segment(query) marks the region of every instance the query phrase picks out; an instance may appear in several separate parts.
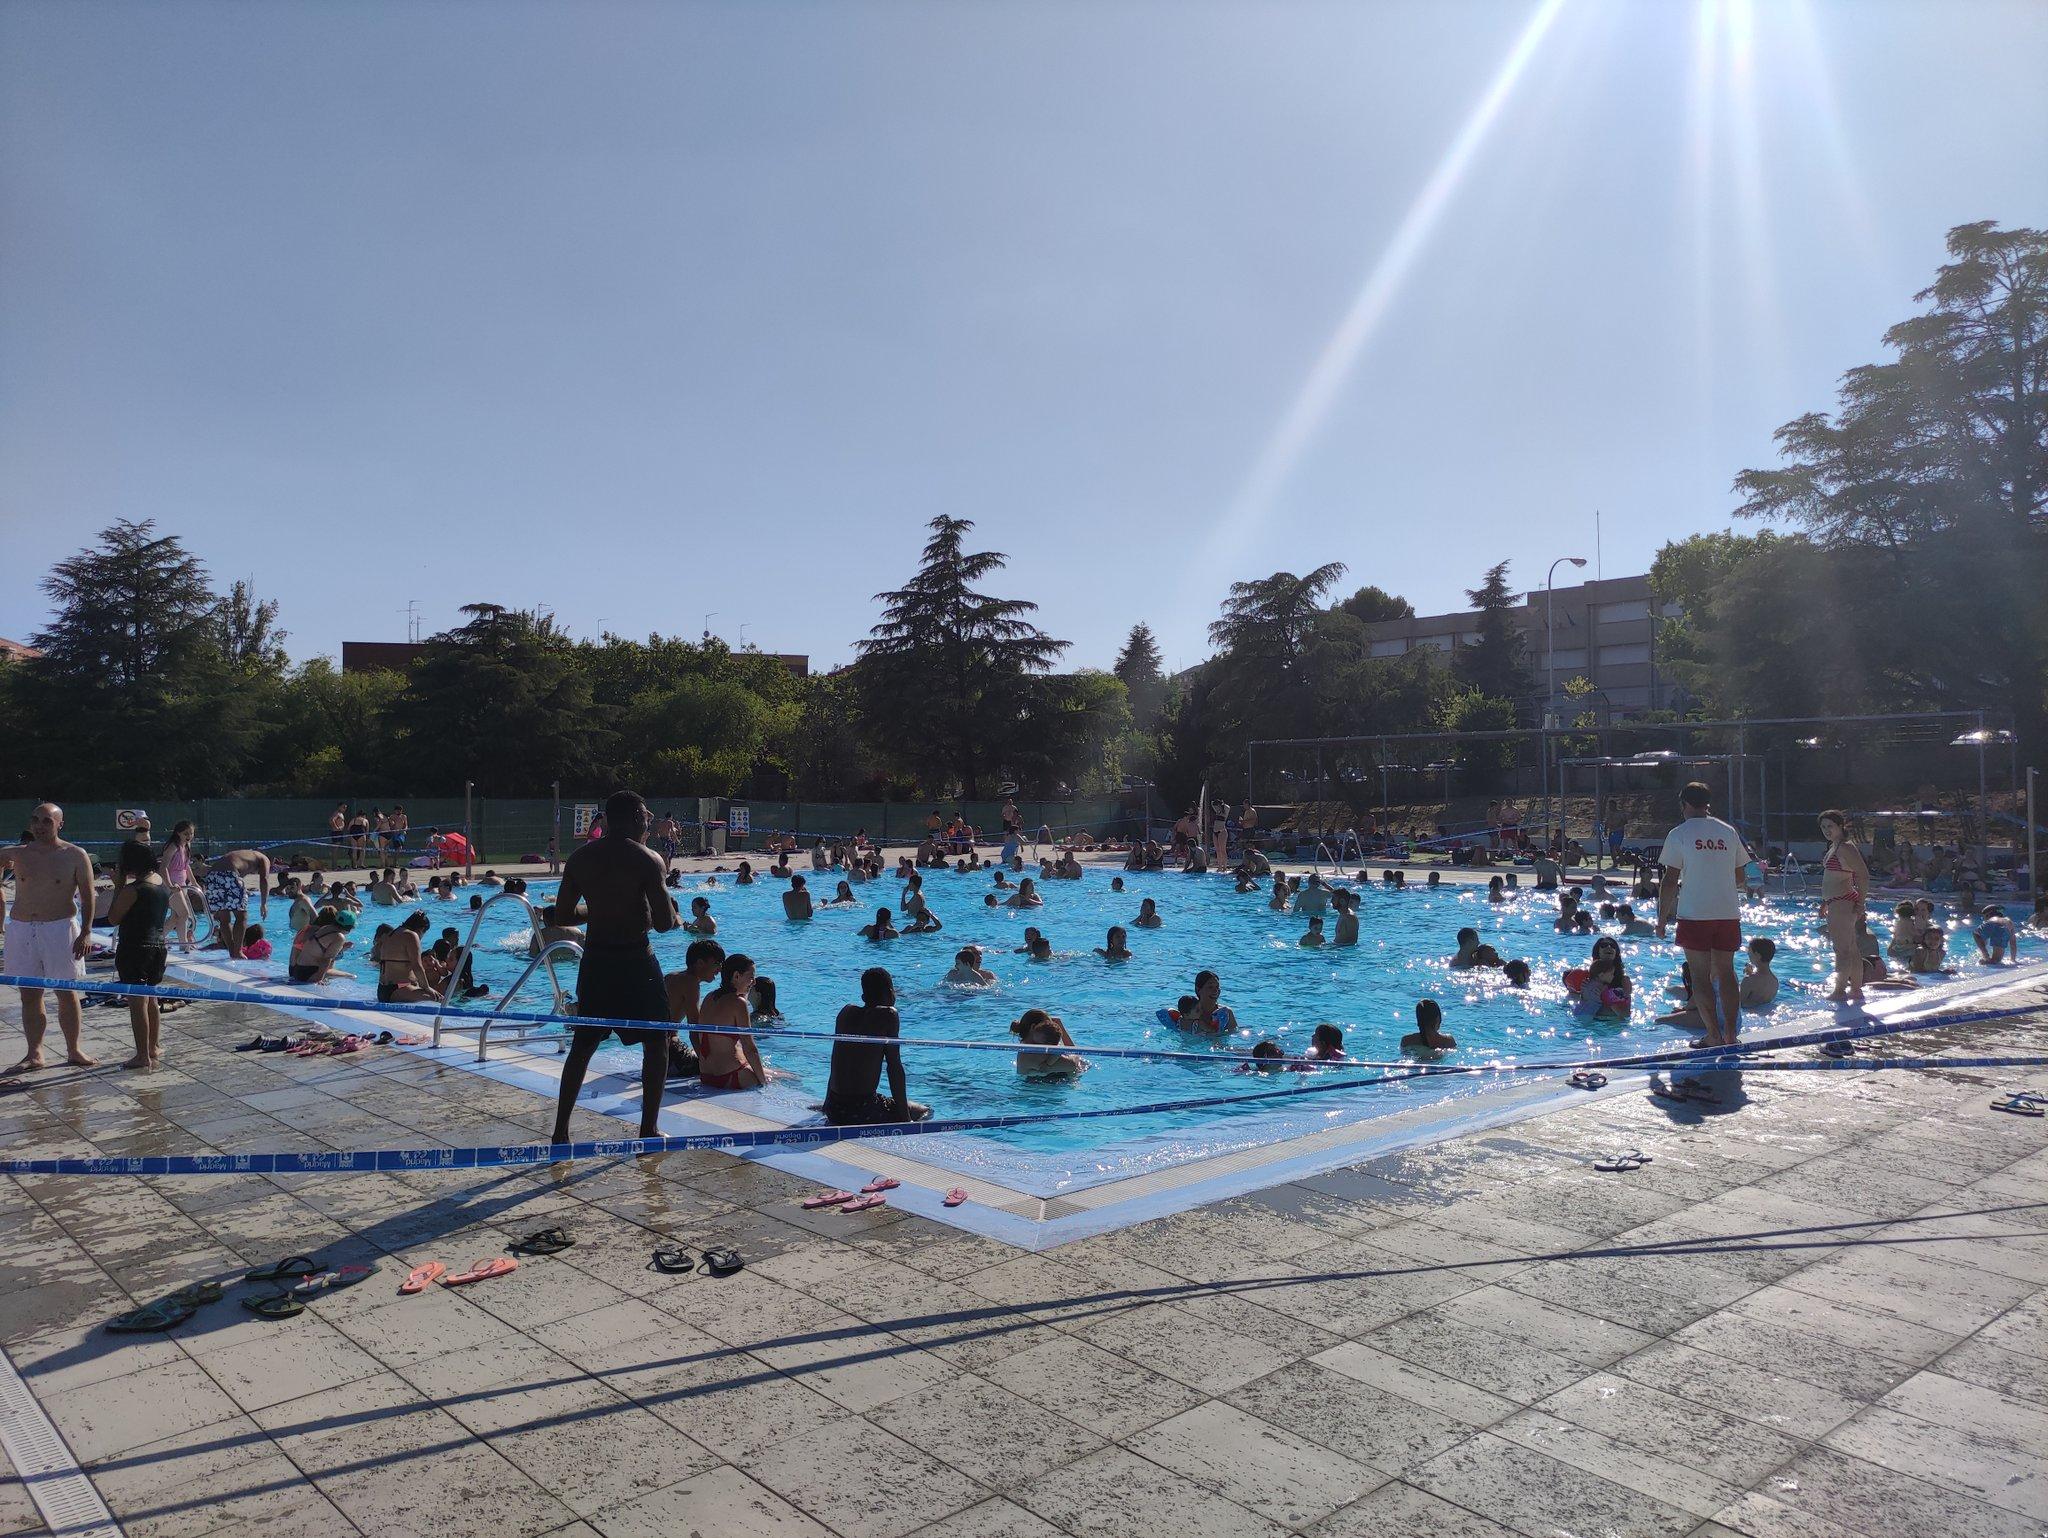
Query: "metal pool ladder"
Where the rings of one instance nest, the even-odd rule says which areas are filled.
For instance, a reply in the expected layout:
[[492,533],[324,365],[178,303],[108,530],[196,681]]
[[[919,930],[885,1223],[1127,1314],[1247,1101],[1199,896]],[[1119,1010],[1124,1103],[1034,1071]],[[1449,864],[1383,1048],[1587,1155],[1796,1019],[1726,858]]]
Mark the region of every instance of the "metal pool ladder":
[[[509,1009],[515,997],[538,970],[545,969],[553,994],[554,1013],[570,1013],[570,996],[563,987],[554,966],[560,956],[582,957],[582,947],[574,941],[559,940],[542,944],[540,950],[496,1004],[496,1009]],[[473,956],[474,944],[485,914],[500,901],[513,901],[525,911],[535,940],[540,942],[545,931],[536,910],[524,894],[501,891],[486,899],[473,914],[469,933],[459,949],[450,972],[450,991],[458,985]],[[444,1034],[476,1032],[479,1062],[487,1059],[491,1019],[445,1023],[443,1016],[447,1001],[445,993],[433,1021],[432,1046],[439,1048]],[[499,1039],[519,1040],[546,1033],[541,1030],[523,1028]]]

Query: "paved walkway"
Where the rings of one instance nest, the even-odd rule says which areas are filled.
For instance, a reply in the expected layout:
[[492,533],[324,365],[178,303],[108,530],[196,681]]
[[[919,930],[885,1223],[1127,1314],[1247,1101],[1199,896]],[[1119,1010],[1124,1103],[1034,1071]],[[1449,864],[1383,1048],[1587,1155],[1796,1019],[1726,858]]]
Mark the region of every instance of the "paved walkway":
[[[0,1343],[127,1533],[622,1538],[670,1534],[968,1538],[1573,1534],[2040,1538],[2048,1504],[2048,1123],[1990,1113],[1991,1088],[2013,1076],[1965,1072],[1748,1074],[1727,1111],[1679,1113],[1645,1096],[1616,1097],[1034,1255],[899,1213],[807,1215],[791,1178],[722,1154],[470,1175],[0,1181]],[[152,1075],[54,1070],[0,1097],[0,1147],[49,1155],[532,1141],[549,1110],[525,1092],[391,1050],[328,1061],[231,1053],[260,1017],[209,1005],[166,1018],[168,1069]],[[380,1275],[281,1324],[255,1320],[228,1298],[162,1338],[108,1337],[102,1320],[181,1283],[307,1252],[380,1263]],[[394,1294],[411,1263],[499,1254],[510,1237],[559,1224],[578,1245],[471,1290]],[[650,1272],[652,1248],[732,1243],[748,1267],[727,1280]],[[42,1529],[12,1470],[0,1489],[0,1535]],[[1588,1156],[1627,1146],[1655,1156],[1633,1175],[1596,1174]],[[1970,1049],[2038,1048],[2040,1030],[1976,1030]],[[126,1017],[92,1010],[92,1042],[113,1058]],[[1899,1053],[1965,1046],[1930,1035],[1896,1042]]]

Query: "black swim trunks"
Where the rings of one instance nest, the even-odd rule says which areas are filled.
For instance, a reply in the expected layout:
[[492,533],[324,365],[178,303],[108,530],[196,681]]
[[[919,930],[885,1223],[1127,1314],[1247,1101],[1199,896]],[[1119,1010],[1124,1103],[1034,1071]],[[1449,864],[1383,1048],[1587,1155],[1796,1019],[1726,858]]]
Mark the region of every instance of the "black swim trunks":
[[[577,977],[577,1013],[602,1019],[646,1020],[666,1023],[669,1018],[667,991],[660,964],[649,945],[644,941],[619,943],[586,942]],[[578,1032],[595,1029],[601,1036],[615,1031],[621,1041],[640,1045],[648,1035],[673,1036],[668,1030],[653,1033],[621,1027],[575,1027]]]
[[167,947],[161,944],[134,943],[124,940],[117,945],[115,959],[117,980],[124,983],[150,985],[160,984],[164,978],[167,961]]

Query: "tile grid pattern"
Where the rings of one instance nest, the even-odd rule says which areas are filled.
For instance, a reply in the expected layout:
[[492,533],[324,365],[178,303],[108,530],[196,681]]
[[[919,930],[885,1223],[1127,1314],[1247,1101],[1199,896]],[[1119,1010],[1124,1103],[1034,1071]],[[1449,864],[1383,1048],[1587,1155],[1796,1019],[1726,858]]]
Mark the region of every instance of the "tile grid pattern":
[[[129,1534],[184,1538],[237,1531],[477,1534],[834,1533],[857,1538],[1029,1538],[1033,1535],[1555,1533],[2028,1537],[2048,1518],[2048,1126],[1988,1112],[1992,1075],[1749,1075],[1739,1107],[1708,1115],[1617,1096],[1033,1255],[902,1214],[804,1214],[791,1176],[714,1153],[556,1171],[104,1182],[0,1182],[0,1343]],[[54,1070],[0,1100],[0,1143],[43,1153],[181,1152],[524,1140],[549,1111],[525,1092],[390,1052],[333,1062],[229,1053],[267,1020],[236,1007],[192,1007],[166,1018],[170,1070],[147,1076]],[[218,1303],[162,1339],[118,1340],[96,1326],[129,1303],[289,1252],[377,1260],[387,1273],[280,1326]],[[424,1258],[460,1264],[557,1223],[578,1235],[577,1248],[470,1291],[395,1297],[397,1274]],[[749,1268],[725,1281],[648,1271],[652,1246],[736,1245]],[[12,1469],[0,1483],[0,1535],[43,1530]],[[1900,1052],[2031,1046],[2017,1025],[1956,1042],[1908,1038]],[[1634,1175],[1595,1174],[1591,1157],[1628,1146],[1655,1156]],[[92,1011],[92,1040],[104,1043],[118,1011]]]

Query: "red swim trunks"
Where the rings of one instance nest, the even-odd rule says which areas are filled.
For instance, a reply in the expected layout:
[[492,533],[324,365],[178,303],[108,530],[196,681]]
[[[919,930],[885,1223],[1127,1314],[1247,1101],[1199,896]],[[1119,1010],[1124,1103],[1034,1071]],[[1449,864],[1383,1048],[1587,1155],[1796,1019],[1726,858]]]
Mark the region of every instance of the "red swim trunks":
[[1739,919],[1712,920],[1691,920],[1680,918],[1676,926],[1676,943],[1685,951],[1735,953],[1743,949]]

